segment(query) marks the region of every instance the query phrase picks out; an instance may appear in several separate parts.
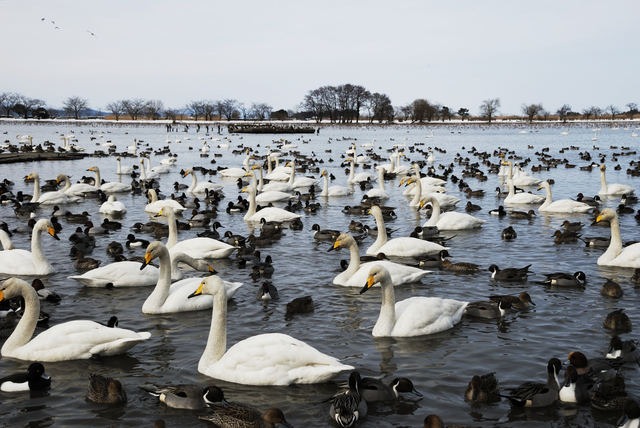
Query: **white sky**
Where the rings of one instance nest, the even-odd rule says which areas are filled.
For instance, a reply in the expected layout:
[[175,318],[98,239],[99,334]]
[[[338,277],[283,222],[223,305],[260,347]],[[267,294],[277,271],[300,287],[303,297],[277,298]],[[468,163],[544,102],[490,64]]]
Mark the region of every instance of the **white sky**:
[[50,107],[60,107],[69,95],[88,99],[92,108],[102,108],[111,101],[137,98],[162,100],[166,107],[181,108],[191,101],[235,99],[246,104],[263,101],[275,109],[295,109],[309,91],[325,85],[356,84],[389,96],[394,106],[406,105],[419,97],[455,108],[466,107],[476,115],[483,99],[501,98],[503,114],[520,114],[520,105],[541,102],[547,110],[554,111],[567,102],[575,112],[592,105],[604,108],[611,103],[624,111],[628,102],[640,103],[639,64],[640,1],[520,1],[319,0],[201,1],[131,0],[90,1],[86,0],[0,0],[0,92],[13,92],[45,100]]

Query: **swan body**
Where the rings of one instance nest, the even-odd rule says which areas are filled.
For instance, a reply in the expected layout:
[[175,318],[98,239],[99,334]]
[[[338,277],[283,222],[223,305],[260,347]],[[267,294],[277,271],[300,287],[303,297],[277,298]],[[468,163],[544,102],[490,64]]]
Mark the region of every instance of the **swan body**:
[[240,168],[236,167],[237,168],[229,168],[218,171],[218,173],[224,177],[235,177],[233,178],[243,177],[246,173],[247,172],[244,168]]
[[379,178],[369,173],[363,172],[355,174],[355,161],[353,158],[349,158],[345,161],[350,162],[350,171],[348,181],[348,183],[359,183],[363,181],[375,181]]
[[[279,157],[274,153],[269,153],[267,157],[268,161],[268,172],[265,178],[271,181],[288,181],[290,177],[291,168],[287,166],[279,166]],[[272,170],[271,160],[274,159],[276,166]]]
[[509,192],[507,196],[504,200],[504,204],[537,204],[545,202],[545,198],[539,195],[535,195],[528,193],[515,193],[515,186],[512,180],[508,179],[506,182],[509,189]]
[[249,207],[244,217],[244,220],[250,222],[259,222],[263,217],[267,222],[272,221],[282,222],[291,221],[301,217],[301,215],[292,213],[283,209],[272,207],[264,208],[257,212],[256,211],[256,197],[255,188],[252,186],[247,186],[241,192],[249,194]]
[[131,186],[126,184],[115,182],[111,182],[101,183],[101,177],[99,168],[97,166],[93,166],[86,171],[93,171],[95,174],[96,187],[106,193],[131,192]]
[[329,187],[329,179],[327,171],[324,169],[321,174],[324,180],[324,184],[323,189],[320,196],[327,197],[332,197],[347,196],[353,194],[354,192],[353,190],[347,187],[339,186],[333,186]]
[[384,260],[360,264],[360,257],[357,243],[350,234],[340,234],[331,250],[339,248],[349,248],[350,254],[350,260],[348,268],[334,278],[333,283],[335,285],[354,287],[360,287],[365,283],[370,269],[375,263],[384,266],[390,274],[393,285],[399,285],[417,282],[431,272],[429,271],[420,269]]
[[256,196],[256,202],[259,203],[280,202],[284,202],[295,199],[295,196],[289,193],[282,192],[278,191],[267,191],[261,193]]
[[611,229],[611,238],[609,246],[605,253],[601,255],[597,262],[598,265],[627,267],[632,268],[640,268],[640,242],[624,248],[622,246],[618,216],[613,209],[608,208],[602,210],[596,221],[597,222],[604,220],[610,221]]
[[378,230],[378,235],[375,242],[367,249],[366,254],[374,256],[381,252],[388,256],[404,257],[419,258],[425,256],[437,254],[444,250],[449,249],[434,242],[410,237],[395,238],[387,241],[387,233],[381,210],[379,206],[371,206],[370,213],[374,216]]
[[219,191],[223,189],[223,185],[207,182],[202,182],[198,183],[196,175],[192,168],[188,168],[184,173],[183,178],[190,174],[192,175],[192,182],[187,191],[187,192],[192,193],[200,193],[205,194],[206,190],[213,191]]
[[373,337],[411,337],[432,334],[447,330],[451,328],[460,321],[468,302],[432,297],[412,297],[396,303],[394,290],[389,272],[381,265],[373,263],[368,275],[365,285],[360,292],[361,294],[372,288],[374,284],[380,283],[382,290],[382,304],[379,317],[372,331]]
[[42,205],[57,205],[74,203],[78,202],[83,198],[69,194],[68,194],[61,190],[58,191],[48,192],[41,194],[40,189],[40,179],[38,174],[34,172],[29,175],[27,179],[34,179],[34,189],[32,198],[30,202],[34,203],[38,203]]
[[147,157],[146,168],[145,167],[145,159],[143,156],[140,160],[140,178],[142,181],[146,181],[152,179],[159,179],[160,177],[160,172],[156,172],[151,170],[150,166],[150,162],[148,158]]
[[295,160],[292,160],[287,166],[291,167],[291,172],[288,183],[290,185],[296,189],[309,187],[319,184],[318,180],[312,178],[306,177],[300,177],[296,179],[295,172]]
[[523,171],[518,167],[516,169],[516,174],[513,173],[513,163],[510,161],[503,162],[508,166],[508,174],[507,172],[508,179],[512,179],[515,186],[524,186],[522,187],[531,186],[535,186],[539,185],[542,181],[531,176]]
[[116,159],[117,161],[117,175],[129,175],[134,171],[133,167],[129,166],[122,166],[121,163],[121,159],[119,155]]
[[172,257],[174,257],[178,254],[183,253],[196,260],[205,259],[216,259],[227,258],[237,247],[228,244],[211,238],[202,237],[192,238],[178,242],[178,238],[175,214],[171,207],[166,207],[159,212],[156,216],[163,216],[167,217],[169,229],[169,235],[166,246],[169,250]]
[[[156,285],[154,290],[144,303],[142,307],[142,312],[146,314],[156,314],[193,311],[207,309],[213,307],[213,297],[205,295],[192,299],[187,298],[202,281],[202,278],[190,278],[181,280],[172,284],[171,281],[171,256],[166,246],[159,241],[155,241],[148,246],[145,255],[145,262],[140,269],[146,269],[148,263],[155,258],[159,258],[159,273]],[[232,297],[243,283],[233,283],[224,281],[227,299],[233,298]]]
[[378,166],[379,178],[379,189],[374,188],[369,190],[366,194],[369,198],[377,198],[383,200],[390,199],[390,194],[386,191],[384,183],[384,168]]
[[65,186],[60,190],[70,195],[77,196],[83,196],[87,193],[92,193],[97,191],[99,189],[95,186],[91,185],[82,183],[78,183],[71,185],[69,178],[66,174],[59,174],[56,180],[58,184],[62,181],[65,181]]
[[154,189],[149,189],[148,194],[150,199],[150,203],[145,206],[145,212],[153,214],[157,214],[165,208],[170,207],[174,213],[182,213],[185,209],[180,203],[172,199],[158,200],[157,194]]
[[198,364],[198,371],[208,376],[228,382],[250,385],[282,385],[323,383],[347,370],[353,370],[352,366],[342,364],[335,358],[324,354],[305,343],[285,334],[277,333],[256,335],[237,343],[226,350],[227,299],[224,284],[218,276],[214,275],[204,279],[192,296],[208,294],[213,296],[213,313],[207,345]]
[[100,213],[108,215],[119,215],[126,214],[127,210],[124,204],[116,199],[115,195],[110,195],[107,201],[102,204],[99,209]]
[[592,211],[593,207],[583,202],[580,202],[569,199],[564,199],[556,201],[552,201],[552,194],[549,183],[545,181],[540,184],[539,190],[545,187],[546,193],[546,201],[537,209],[541,212],[556,213],[586,213]]
[[427,222],[423,224],[423,227],[435,226],[440,230],[463,230],[480,228],[486,221],[482,220],[465,213],[449,212],[440,215],[440,205],[437,199],[433,197],[435,195],[428,195],[423,201],[431,201],[433,209],[431,217]]
[[47,275],[55,273],[56,271],[47,260],[42,248],[41,239],[42,232],[46,232],[52,236],[58,241],[59,239],[50,220],[46,219],[41,219],[34,226],[31,238],[31,251],[19,249],[9,249],[5,247],[0,256],[0,273],[12,275]]
[[620,196],[624,194],[629,195],[634,194],[635,190],[633,187],[627,185],[616,183],[611,184],[607,184],[605,175],[606,167],[605,165],[601,165],[600,168],[601,188],[597,195],[610,196]]
[[25,307],[24,314],[13,333],[6,341],[0,352],[3,357],[9,357],[23,360],[40,361],[64,361],[80,359],[88,359],[96,355],[107,356],[122,354],[140,342],[149,339],[152,333],[146,332],[137,333],[133,331],[115,327],[111,328],[92,321],[78,320],[56,325],[42,332],[32,339],[40,311],[40,305],[36,291],[26,282],[17,278],[11,278],[2,284],[0,288],[0,300],[21,296],[25,299]]

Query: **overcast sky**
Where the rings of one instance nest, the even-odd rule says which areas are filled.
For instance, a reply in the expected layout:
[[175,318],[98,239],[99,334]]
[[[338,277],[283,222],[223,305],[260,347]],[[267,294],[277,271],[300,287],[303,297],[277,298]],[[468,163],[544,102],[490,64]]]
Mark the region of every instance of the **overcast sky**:
[[503,114],[519,114],[522,103],[542,103],[547,110],[554,111],[567,102],[575,112],[592,105],[604,108],[611,103],[624,111],[628,102],[640,103],[640,54],[638,37],[640,25],[640,1],[518,1],[319,0],[201,1],[132,0],[122,1],[0,0],[0,92],[13,92],[44,100],[50,107],[59,107],[69,95],[88,99],[91,107],[98,109],[115,100],[138,98],[162,100],[166,107],[181,108],[191,101],[235,99],[250,107],[252,102],[265,102],[275,109],[295,109],[309,91],[325,85],[355,84],[389,96],[394,106],[403,106],[420,97],[454,108],[466,107],[475,115],[483,99],[501,98]]

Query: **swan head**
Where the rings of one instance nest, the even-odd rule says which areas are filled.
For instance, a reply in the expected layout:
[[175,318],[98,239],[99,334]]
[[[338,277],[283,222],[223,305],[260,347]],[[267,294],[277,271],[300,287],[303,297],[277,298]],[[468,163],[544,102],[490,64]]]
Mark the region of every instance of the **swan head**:
[[223,281],[216,275],[212,275],[207,277],[201,282],[196,291],[189,295],[188,298],[192,298],[203,294],[214,295],[217,291],[222,290],[226,294]]
[[169,218],[173,215],[174,217],[175,215],[173,208],[170,206],[165,206],[154,216],[157,217],[163,216]]
[[323,177],[327,175],[327,170],[325,169],[323,169],[321,173],[321,177]]
[[30,174],[25,178],[29,180],[31,179],[35,179],[34,180],[39,177],[38,173],[34,172]]
[[255,194],[255,190],[253,186],[248,186],[243,189],[242,189],[241,193],[249,193],[251,196],[251,194]]
[[258,164],[254,164],[251,168],[251,170],[260,169],[262,169],[262,166]]
[[599,221],[607,220],[609,221],[613,219],[617,216],[614,210],[610,208],[605,208],[607,209],[603,209],[596,219],[596,223],[601,222]]
[[7,300],[11,299],[18,296],[22,296],[24,292],[31,292],[36,294],[35,289],[29,284],[23,280],[15,277],[12,277],[2,283],[0,287],[0,301]]
[[334,244],[328,251],[332,251],[340,248],[344,248],[349,247],[354,244],[355,244],[355,239],[350,234],[346,233],[339,235],[334,243]]
[[383,215],[380,207],[376,205],[372,205],[368,213],[374,216],[375,217]]
[[66,181],[67,178],[68,180],[68,176],[65,174],[61,174],[63,173],[57,175],[56,182],[59,183],[62,181]]
[[153,259],[160,257],[161,254],[168,253],[166,246],[162,242],[158,241],[153,241],[155,242],[150,243],[146,251],[144,258],[145,262],[141,264],[140,270],[142,270],[149,264],[150,264]]
[[376,265],[371,268],[366,283],[362,289],[361,288],[360,294],[364,293],[374,286],[376,283],[380,283],[385,279],[390,281],[390,277],[389,273],[387,269],[380,265]]
[[190,174],[193,174],[193,170],[192,168],[188,168],[183,174],[183,178]]
[[34,227],[34,230],[38,230],[45,231],[55,239],[60,240],[51,221],[47,219],[42,219],[38,221]]

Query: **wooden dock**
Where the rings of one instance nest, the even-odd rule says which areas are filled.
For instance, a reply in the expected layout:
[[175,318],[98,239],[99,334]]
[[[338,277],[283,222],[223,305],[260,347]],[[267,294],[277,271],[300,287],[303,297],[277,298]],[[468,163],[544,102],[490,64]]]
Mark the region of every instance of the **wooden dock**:
[[55,161],[78,160],[90,155],[89,153],[76,152],[74,153],[44,152],[40,153],[36,152],[31,152],[25,153],[22,152],[18,153],[0,153],[0,164],[41,161]]

